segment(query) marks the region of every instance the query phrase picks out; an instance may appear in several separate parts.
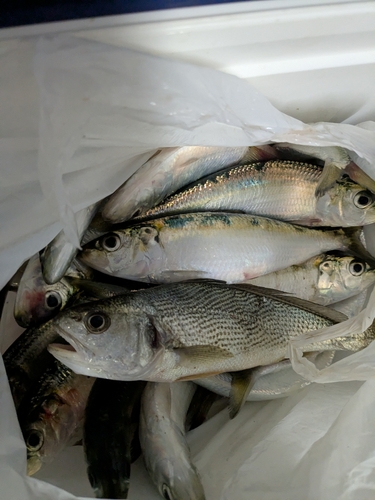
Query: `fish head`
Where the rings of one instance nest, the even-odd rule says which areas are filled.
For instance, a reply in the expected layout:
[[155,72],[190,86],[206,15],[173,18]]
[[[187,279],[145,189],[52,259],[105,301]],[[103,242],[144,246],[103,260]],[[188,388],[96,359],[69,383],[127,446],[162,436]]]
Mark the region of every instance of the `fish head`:
[[[71,346],[64,346],[50,345],[48,349],[56,358],[77,373],[92,376],[117,380],[147,380],[162,352],[157,339],[158,334],[148,314],[135,308],[131,303],[132,294],[116,298],[121,301],[121,310],[116,311],[116,306],[113,306],[113,299],[103,300],[74,307],[64,311],[53,320],[59,333]],[[128,302],[125,297],[129,298]]]
[[319,263],[319,270],[318,287],[322,294],[328,297],[335,295],[335,301],[340,301],[357,294],[368,287],[375,282],[375,270],[371,268],[369,264],[363,260],[356,257],[343,255],[344,256],[327,254]]
[[162,460],[162,463],[158,463],[158,474],[157,481],[159,492],[165,500],[205,500],[205,496],[202,484],[198,473],[193,465],[187,460],[180,456],[176,456],[173,461],[171,457]]
[[74,292],[72,287],[64,278],[53,285],[49,285],[44,281],[42,273],[39,255],[38,254],[31,258],[20,281],[15,301],[14,314],[16,320],[19,325],[26,328],[46,321],[57,315],[60,310],[64,307]]
[[320,217],[324,218],[327,225],[336,226],[362,226],[375,222],[375,194],[359,185],[347,180],[337,182],[337,183],[321,197],[317,201],[317,211]]
[[[50,397],[46,397],[36,409],[29,414],[26,425],[22,426],[24,438],[27,449],[27,471],[28,475],[33,475],[40,469],[43,464],[51,462],[64,447],[68,442],[72,433],[72,429],[75,429],[77,424],[77,416],[68,402],[63,400],[57,395],[51,395]],[[69,396],[74,397],[71,393]]]
[[162,259],[162,251],[159,240],[159,230],[154,223],[146,224],[120,230],[115,230],[105,235],[91,243],[85,246],[80,255],[80,259],[94,268],[111,275],[122,275],[125,271],[127,279],[146,279],[152,272],[152,263]]

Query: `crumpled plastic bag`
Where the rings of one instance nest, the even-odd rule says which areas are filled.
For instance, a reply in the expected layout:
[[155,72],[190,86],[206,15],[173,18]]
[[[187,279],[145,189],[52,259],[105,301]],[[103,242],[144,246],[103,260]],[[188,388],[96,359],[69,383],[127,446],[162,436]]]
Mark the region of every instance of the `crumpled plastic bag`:
[[[367,174],[375,178],[375,127],[371,121],[358,125],[323,123],[305,124],[276,110],[267,99],[243,80],[214,70],[76,38],[72,34],[53,37],[12,41],[1,44],[0,63],[5,76],[0,95],[0,103],[10,118],[2,123],[0,141],[0,213],[1,227],[0,250],[0,286],[4,285],[23,262],[47,244],[62,228],[73,243],[78,243],[75,216],[77,212],[111,193],[159,148],[187,145],[240,146],[285,142],[322,146],[335,145],[346,147]],[[190,435],[193,456],[201,473],[208,499],[259,499],[368,498],[375,486],[370,472],[374,465],[375,445],[370,417],[374,408],[374,381],[370,380],[361,386],[360,382],[314,384],[288,399],[262,403],[248,403],[237,418],[229,422],[225,411]],[[1,498],[34,499],[46,498],[71,499],[76,497],[43,481],[25,476],[25,449],[17,422],[2,362],[0,368],[0,466]],[[290,352],[294,368],[312,381],[329,382],[371,379],[375,372],[375,344],[319,372],[300,355],[310,340],[306,335],[290,344]],[[373,322],[375,295],[373,291],[366,308],[357,317],[317,333],[324,338],[360,330]],[[83,477],[81,491],[78,478],[73,475],[71,484],[65,470],[70,458],[49,468],[45,478],[80,495],[91,495],[87,480]],[[145,498],[146,487],[148,499],[159,497],[149,482],[135,479],[143,477],[142,466],[136,464],[129,499]],[[81,449],[67,449],[65,456],[78,458]],[[375,237],[371,227],[365,233],[371,244]],[[2,331],[11,326],[2,324]]]

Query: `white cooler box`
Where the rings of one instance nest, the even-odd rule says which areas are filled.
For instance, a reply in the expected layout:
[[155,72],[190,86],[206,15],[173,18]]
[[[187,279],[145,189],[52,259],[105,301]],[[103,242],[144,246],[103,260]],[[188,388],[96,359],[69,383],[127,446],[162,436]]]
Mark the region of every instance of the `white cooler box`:
[[[301,142],[323,144],[331,130],[322,125],[313,130],[298,128],[300,123],[279,113],[259,94],[249,87],[251,102],[246,99],[247,81],[279,110],[303,122],[333,122],[354,125],[366,121],[363,130],[374,134],[375,104],[375,1],[305,3],[281,1],[249,2],[115,17],[0,30],[0,102],[2,113],[0,141],[0,277],[2,287],[26,258],[40,250],[63,228],[74,238],[73,213],[115,190],[142,162],[146,153],[159,147],[188,144],[240,145],[286,139],[286,127],[294,128]],[[375,356],[373,350],[354,364],[319,379],[317,383],[284,400],[250,403],[230,422],[226,410],[189,435],[193,459],[200,472],[208,500],[371,500],[375,490]],[[2,364],[0,368],[0,500],[67,499],[92,496],[81,446],[69,448],[32,478],[25,477],[26,454]],[[160,497],[139,460],[133,464],[129,500],[155,500]],[[0,345],[3,351],[10,338],[19,332],[8,315],[2,317]],[[368,311],[352,324],[354,329],[373,320]],[[338,129],[333,141],[346,145],[345,127]],[[366,141],[367,159],[375,158],[375,142]],[[203,68],[207,67],[238,77],[243,81]],[[367,163],[367,172],[375,176],[374,164]],[[144,55],[162,56],[165,61]]]

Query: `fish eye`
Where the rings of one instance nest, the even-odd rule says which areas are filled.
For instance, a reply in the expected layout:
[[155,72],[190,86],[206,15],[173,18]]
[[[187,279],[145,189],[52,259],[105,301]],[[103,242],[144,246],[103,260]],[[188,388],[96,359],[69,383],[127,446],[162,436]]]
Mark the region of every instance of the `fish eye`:
[[372,194],[368,191],[359,191],[354,197],[354,205],[358,208],[362,209],[366,208],[371,205],[372,201],[373,203],[373,198]]
[[365,266],[363,262],[353,260],[350,264],[349,267],[349,269],[350,273],[354,276],[359,276],[363,274],[365,270]]
[[173,496],[172,495],[169,486],[164,483],[162,486],[162,494],[165,500],[173,500]]
[[105,331],[109,328],[110,324],[110,318],[103,313],[94,313],[89,315],[85,319],[85,325],[87,330],[91,333],[101,333]]
[[36,452],[36,451],[40,450],[44,443],[44,437],[42,433],[42,432],[32,429],[28,434],[26,440],[26,445],[29,451]]
[[45,303],[47,308],[50,309],[56,309],[57,307],[61,308],[62,300],[60,294],[54,291],[50,291],[52,292],[47,292],[45,296]]
[[117,250],[120,246],[121,245],[121,241],[120,237],[116,234],[112,233],[103,237],[101,242],[102,248],[110,252]]

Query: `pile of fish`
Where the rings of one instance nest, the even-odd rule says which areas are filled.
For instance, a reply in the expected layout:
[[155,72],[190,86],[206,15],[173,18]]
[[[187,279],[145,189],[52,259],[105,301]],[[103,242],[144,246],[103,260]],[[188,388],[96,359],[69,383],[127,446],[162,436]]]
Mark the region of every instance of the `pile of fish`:
[[[375,223],[375,182],[351,161],[346,150],[332,147],[320,148],[276,144],[244,148],[192,147],[170,148],[158,151],[110,197],[77,214],[77,223],[83,247],[79,253],[61,232],[41,253],[32,257],[5,290],[17,290],[14,316],[25,330],[4,354],[4,363],[27,450],[28,475],[34,474],[68,445],[83,442],[89,480],[97,498],[127,498],[131,463],[142,454],[151,478],[165,500],[204,500],[205,495],[198,472],[191,461],[185,433],[205,421],[218,399],[227,398],[230,418],[235,417],[245,402],[289,396],[310,383],[294,372],[286,355],[290,339],[343,321],[361,311],[369,288],[375,283],[375,260],[363,245],[362,226]],[[375,325],[371,325],[365,332],[312,343],[305,355],[320,369],[332,364],[337,351],[355,352],[369,345],[375,339]]]

